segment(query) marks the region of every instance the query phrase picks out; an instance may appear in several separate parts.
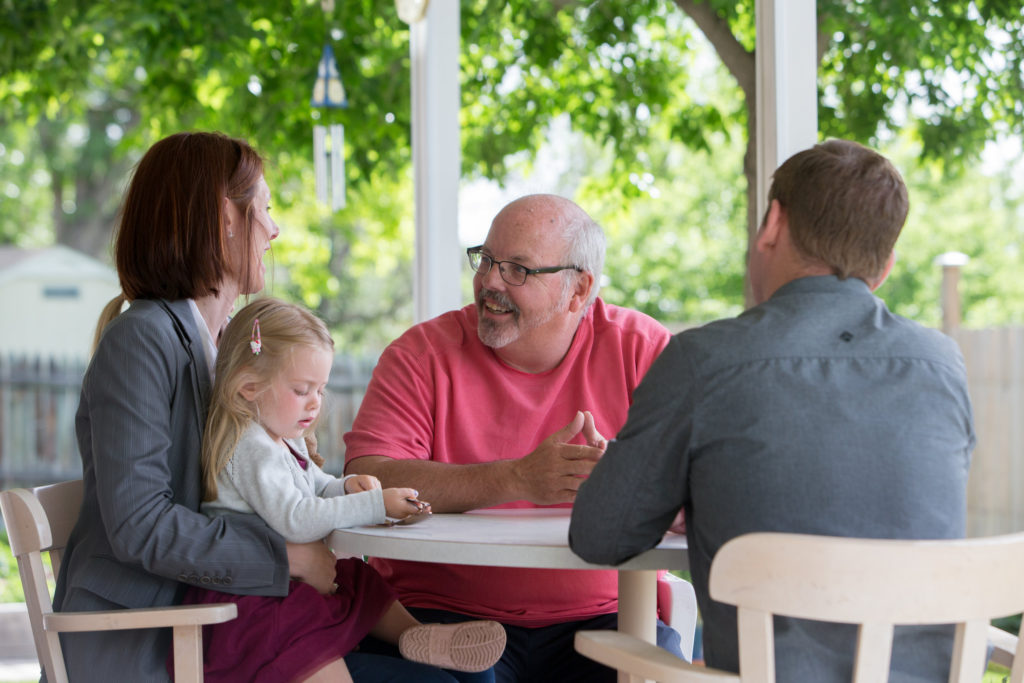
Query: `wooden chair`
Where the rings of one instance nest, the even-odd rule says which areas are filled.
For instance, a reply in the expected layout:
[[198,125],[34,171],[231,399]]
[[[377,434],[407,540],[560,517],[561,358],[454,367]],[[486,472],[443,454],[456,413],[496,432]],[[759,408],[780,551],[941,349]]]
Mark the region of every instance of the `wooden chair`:
[[51,596],[45,578],[42,553],[49,552],[54,575],[58,574],[63,550],[78,516],[82,495],[82,480],[78,480],[32,489],[14,489],[0,492],[0,504],[12,551],[16,558],[24,591],[37,654],[48,681],[52,683],[66,683],[68,679],[58,633],[168,627],[173,627],[175,681],[202,681],[202,625],[228,621],[238,616],[235,604],[167,607],[86,612],[53,612]]
[[576,634],[575,647],[583,655],[631,675],[665,682],[730,681],[774,683],[775,677],[773,615],[860,625],[853,679],[856,683],[883,682],[888,679],[894,625],[956,624],[950,682],[982,681],[990,635],[996,635],[994,660],[1013,666],[1010,683],[1024,682],[1024,651],[1016,638],[989,626],[990,619],[1024,612],[1024,534],[946,541],[859,539],[777,533],[753,533],[727,542],[712,560],[709,593],[715,600],[737,606],[740,675],[687,664],[653,645],[613,631],[581,631]]

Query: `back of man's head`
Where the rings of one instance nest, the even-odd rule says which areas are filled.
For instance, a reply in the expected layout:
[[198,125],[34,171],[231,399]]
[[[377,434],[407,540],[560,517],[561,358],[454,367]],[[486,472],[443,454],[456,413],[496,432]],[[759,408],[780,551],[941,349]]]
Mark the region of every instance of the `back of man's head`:
[[887,159],[873,150],[851,141],[832,139],[796,154],[783,163],[774,173],[768,201],[777,200],[786,213],[791,241],[803,258],[828,266],[839,278],[857,277],[870,282],[882,274],[907,216],[908,208],[907,190],[899,173]]

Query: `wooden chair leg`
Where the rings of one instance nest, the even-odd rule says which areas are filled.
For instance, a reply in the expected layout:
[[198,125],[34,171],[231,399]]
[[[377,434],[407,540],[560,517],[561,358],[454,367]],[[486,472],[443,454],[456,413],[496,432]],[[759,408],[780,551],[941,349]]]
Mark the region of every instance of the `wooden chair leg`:
[[202,625],[185,625],[173,627],[173,644],[175,676],[175,683],[201,683],[203,679],[202,634]]

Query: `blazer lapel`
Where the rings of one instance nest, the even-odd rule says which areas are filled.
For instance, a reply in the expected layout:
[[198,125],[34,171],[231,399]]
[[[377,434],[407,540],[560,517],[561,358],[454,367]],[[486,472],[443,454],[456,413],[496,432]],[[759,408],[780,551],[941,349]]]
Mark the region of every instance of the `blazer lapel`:
[[172,301],[161,300],[160,304],[170,317],[184,349],[188,357],[194,395],[195,414],[198,432],[202,435],[207,415],[209,402],[212,390],[209,367],[207,363],[205,350],[202,346],[202,339],[197,328],[192,310],[187,299]]

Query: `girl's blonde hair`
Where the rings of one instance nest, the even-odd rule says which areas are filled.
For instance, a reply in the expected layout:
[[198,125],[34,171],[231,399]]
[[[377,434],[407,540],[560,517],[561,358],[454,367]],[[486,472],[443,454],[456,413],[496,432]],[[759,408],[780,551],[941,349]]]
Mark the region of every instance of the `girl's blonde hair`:
[[[273,298],[261,298],[245,306],[228,323],[220,340],[216,365],[216,373],[209,414],[206,422],[202,452],[203,501],[211,501],[217,498],[216,478],[227,464],[248,424],[260,420],[257,404],[242,397],[242,387],[255,383],[260,394],[266,390],[295,352],[302,352],[302,348],[333,351],[334,343],[323,321],[304,308]],[[257,319],[259,323],[259,353],[253,352],[254,330]],[[315,423],[309,427],[310,433],[315,427]]]

